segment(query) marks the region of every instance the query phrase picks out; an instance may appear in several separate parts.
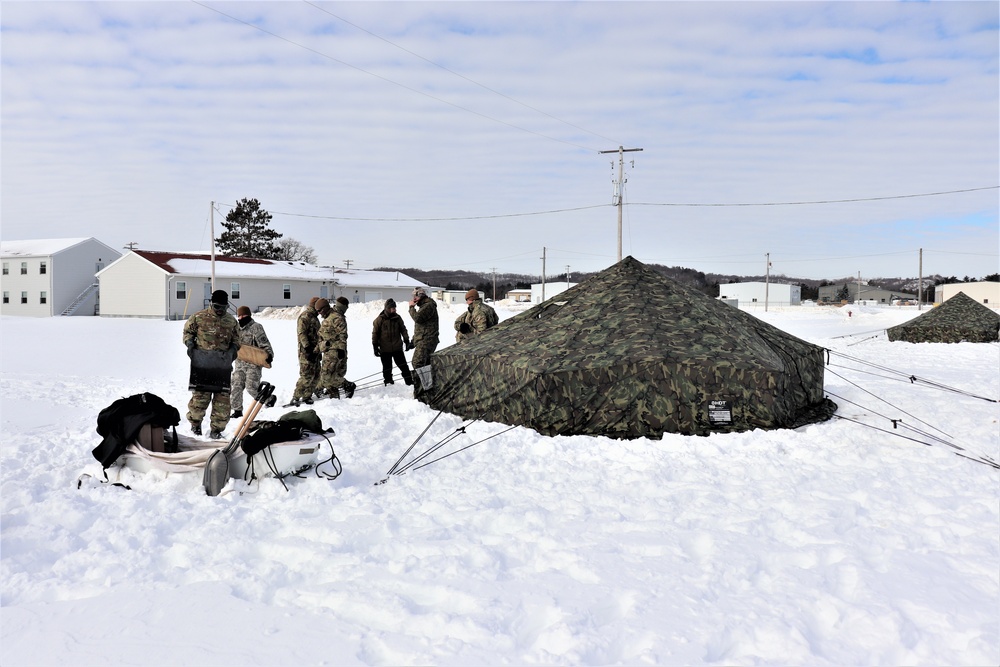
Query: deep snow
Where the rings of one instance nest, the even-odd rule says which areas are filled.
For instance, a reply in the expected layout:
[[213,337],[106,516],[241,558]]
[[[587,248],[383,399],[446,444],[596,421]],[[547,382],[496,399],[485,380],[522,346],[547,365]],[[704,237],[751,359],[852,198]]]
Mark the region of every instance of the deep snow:
[[[75,317],[40,319],[3,317],[0,391],[2,500],[0,560],[3,665],[566,664],[980,665],[1000,663],[1000,472],[914,431],[896,429],[933,447],[839,419],[798,429],[624,442],[592,437],[545,437],[519,427],[429,466],[376,485],[436,413],[411,399],[403,383],[361,391],[354,399],[315,404],[320,417],[337,431],[334,442],[345,473],[333,483],[312,477],[290,482],[288,492],[274,478],[217,498],[206,497],[198,475],[120,472],[132,491],[77,477],[101,470],[92,457],[97,412],[119,397],[150,390],[185,413],[188,396],[180,322]],[[893,432],[890,417],[944,438],[969,453],[999,459],[998,404],[976,397],[1000,397],[1000,345],[890,343],[875,333],[917,315],[917,310],[799,308],[754,314],[804,339],[849,355],[966,391],[968,395],[928,388],[868,367],[866,374],[833,366],[825,381],[843,415]],[[259,317],[277,350],[275,368],[263,374],[286,400],[296,379],[294,312]],[[350,307],[349,378],[378,373],[369,333],[380,304]],[[463,421],[444,414],[414,449],[419,452],[452,433]],[[476,423],[448,445],[454,449],[498,433],[504,425]],[[460,311],[441,306],[443,333]],[[834,354],[834,364],[858,367]]]

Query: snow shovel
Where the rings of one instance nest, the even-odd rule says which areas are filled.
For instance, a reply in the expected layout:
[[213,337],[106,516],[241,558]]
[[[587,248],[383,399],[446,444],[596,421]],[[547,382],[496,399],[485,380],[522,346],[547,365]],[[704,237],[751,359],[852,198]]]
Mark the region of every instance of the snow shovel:
[[254,401],[240,422],[232,439],[225,447],[214,452],[205,464],[203,479],[203,484],[208,495],[213,497],[219,495],[229,479],[229,455],[237,449],[257,414],[264,406],[273,393],[275,386],[263,381],[259,386]]

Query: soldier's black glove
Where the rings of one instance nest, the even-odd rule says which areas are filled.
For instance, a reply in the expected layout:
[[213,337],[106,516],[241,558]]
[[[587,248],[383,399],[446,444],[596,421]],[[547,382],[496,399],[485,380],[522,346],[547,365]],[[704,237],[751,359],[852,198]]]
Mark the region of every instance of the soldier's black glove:
[[342,359],[346,358],[346,350],[342,349],[337,349],[336,352],[338,359]]
[[373,347],[374,354],[376,357],[380,357],[380,350],[379,346],[375,345]]
[[193,358],[193,354],[195,349],[195,342],[192,340],[186,343],[187,350],[187,354],[189,358]]
[[466,334],[473,332],[471,327],[467,322],[462,322],[459,327],[459,332]]
[[233,344],[228,348],[229,359],[230,357],[230,362],[234,361],[237,358],[239,345]]
[[266,363],[270,365],[273,360],[273,354],[269,353],[266,358]]
[[405,345],[405,351],[409,351],[413,349],[415,345],[411,342],[407,342]]

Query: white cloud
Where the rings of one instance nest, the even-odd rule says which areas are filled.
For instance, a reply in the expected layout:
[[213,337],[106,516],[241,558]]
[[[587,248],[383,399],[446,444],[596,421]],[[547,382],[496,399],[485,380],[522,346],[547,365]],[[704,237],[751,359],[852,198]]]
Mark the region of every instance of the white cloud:
[[[578,271],[600,269],[615,260],[615,212],[610,206],[581,212],[482,221],[382,223],[322,219],[475,217],[610,204],[613,157],[595,151],[640,146],[626,189],[627,203],[747,203],[861,198],[993,186],[999,183],[997,7],[989,3],[344,3],[321,7],[473,81],[465,80],[305,3],[206,3],[267,33],[193,3],[5,3],[2,18],[3,238],[92,235],[116,247],[132,240],[151,250],[207,244],[208,204],[255,196],[269,210],[321,217],[274,216],[274,228],[315,248],[324,263],[352,257],[358,265],[483,268],[517,256],[500,270],[540,272],[541,247],[559,248]],[[904,254],[872,259],[853,249],[871,246],[900,254],[935,244],[956,253],[924,266],[927,272],[985,275],[999,268],[996,190],[948,196],[820,206],[694,208],[632,206],[626,213],[626,250],[641,258],[709,271],[740,272],[739,263],[699,258],[725,256],[755,262],[766,252],[803,262],[803,277],[834,277],[862,270],[881,275],[916,274],[916,261]],[[452,238],[448,256],[421,238]],[[970,230],[970,215],[986,222]]]

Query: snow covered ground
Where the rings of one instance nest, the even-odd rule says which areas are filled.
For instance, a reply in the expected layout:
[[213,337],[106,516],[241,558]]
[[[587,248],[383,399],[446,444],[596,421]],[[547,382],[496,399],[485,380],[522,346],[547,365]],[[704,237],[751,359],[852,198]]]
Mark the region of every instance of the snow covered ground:
[[[101,471],[92,456],[97,413],[119,397],[149,390],[184,412],[189,395],[181,322],[75,317],[1,319],[2,351],[0,462],[2,509],[0,574],[3,665],[471,665],[490,664],[983,665],[1000,663],[1000,471],[955,454],[1000,458],[997,403],[980,399],[1000,397],[1000,345],[891,343],[874,334],[918,314],[916,310],[801,308],[755,313],[757,317],[835,351],[967,392],[944,392],[835,355],[825,383],[844,415],[885,431],[838,419],[800,429],[623,442],[591,437],[545,437],[519,427],[429,466],[375,485],[432,420],[435,412],[411,399],[403,383],[360,391],[353,400],[317,402],[319,416],[337,431],[334,442],[345,473],[333,482],[311,477],[282,485],[274,478],[213,499],[204,495],[200,475],[120,472],[131,491],[78,477]],[[293,314],[259,317],[277,350],[275,368],[265,373],[283,403],[297,378]],[[349,379],[378,373],[369,337],[378,304],[350,308]],[[462,420],[443,414],[414,450],[421,451],[454,432]],[[499,432],[504,425],[476,423],[448,445],[454,450]],[[458,310],[441,307],[445,337]],[[272,420],[284,412],[276,407],[261,414]]]

